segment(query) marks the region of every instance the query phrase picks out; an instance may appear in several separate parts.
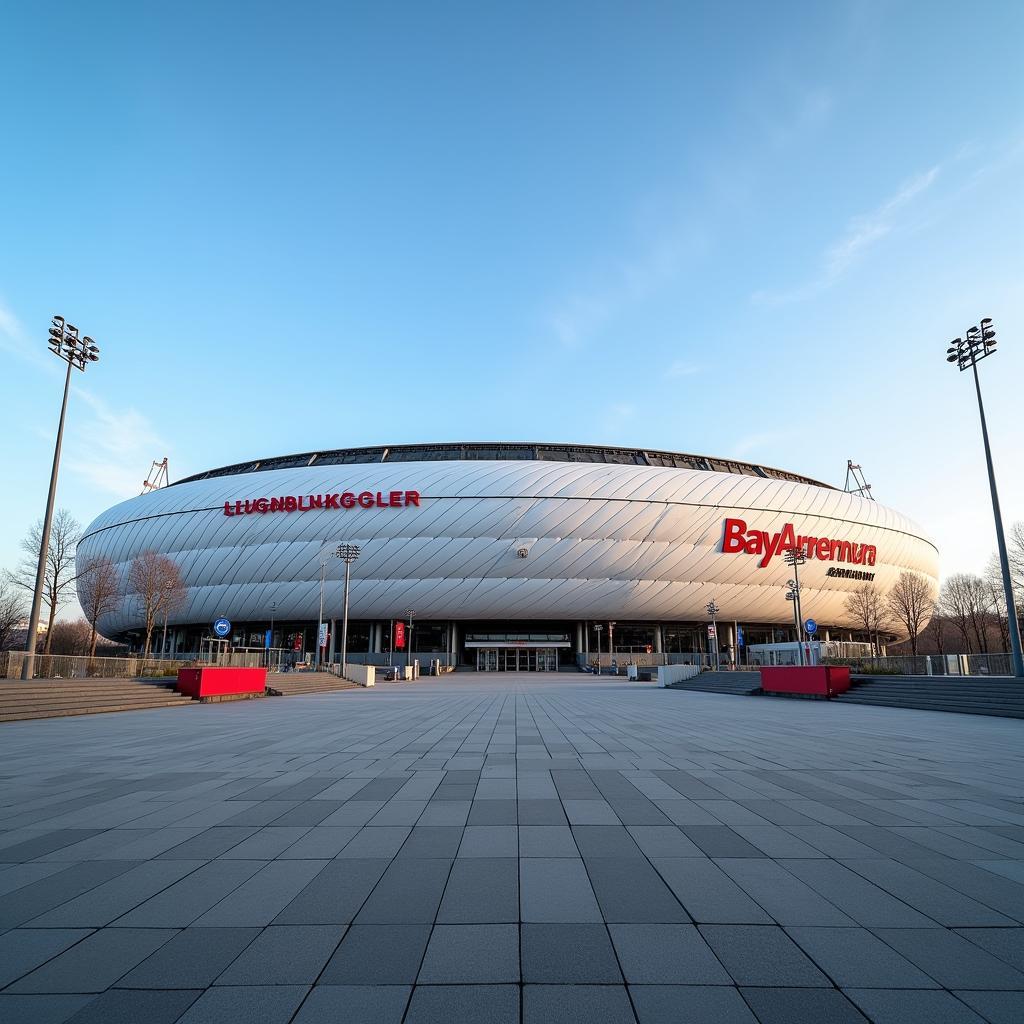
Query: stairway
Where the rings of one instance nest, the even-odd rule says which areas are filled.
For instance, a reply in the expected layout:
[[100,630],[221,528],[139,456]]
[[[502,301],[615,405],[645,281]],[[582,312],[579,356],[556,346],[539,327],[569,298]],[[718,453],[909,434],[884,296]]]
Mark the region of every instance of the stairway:
[[360,688],[357,684],[326,672],[290,672],[288,673],[270,673],[267,677],[267,692],[269,696],[289,696],[301,694],[333,692]]
[[760,674],[756,671],[707,671],[691,679],[672,684],[669,688],[683,690],[739,695],[748,695],[757,694],[761,689]]
[[849,691],[833,699],[843,703],[898,707],[1003,717],[1024,718],[1024,681],[1006,677],[964,676],[878,676],[874,677],[854,677]]
[[88,680],[74,679],[38,680],[27,681],[0,680],[0,722],[190,705],[194,701],[173,691],[173,682],[151,682],[129,679],[104,679]]

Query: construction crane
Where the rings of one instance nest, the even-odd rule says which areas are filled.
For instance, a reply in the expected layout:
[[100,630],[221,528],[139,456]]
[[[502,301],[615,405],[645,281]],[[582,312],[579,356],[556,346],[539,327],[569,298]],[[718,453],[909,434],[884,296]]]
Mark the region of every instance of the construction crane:
[[158,461],[154,460],[146,479],[143,484],[142,494],[167,486],[169,482],[168,467],[168,458],[164,457],[163,461]]
[[844,490],[848,493],[863,497],[869,500],[874,500],[871,490],[871,485],[867,483],[860,465],[848,460],[846,478]]

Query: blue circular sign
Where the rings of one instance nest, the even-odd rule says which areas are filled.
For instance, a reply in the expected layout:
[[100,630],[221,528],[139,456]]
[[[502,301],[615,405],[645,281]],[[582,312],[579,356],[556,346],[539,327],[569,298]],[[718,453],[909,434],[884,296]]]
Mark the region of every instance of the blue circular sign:
[[222,616],[213,622],[213,630],[216,635],[221,638],[225,637],[231,632],[231,622]]
[[817,622],[813,619],[810,618],[805,621],[805,629],[808,634],[815,634],[817,631]]

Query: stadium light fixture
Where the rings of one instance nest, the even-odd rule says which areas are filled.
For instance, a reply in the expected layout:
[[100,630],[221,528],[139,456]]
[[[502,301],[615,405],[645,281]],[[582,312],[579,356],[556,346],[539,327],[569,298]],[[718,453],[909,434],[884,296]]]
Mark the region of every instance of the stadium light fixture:
[[341,647],[341,677],[346,679],[347,663],[347,650],[350,567],[360,557],[359,545],[344,543],[339,545],[336,550],[336,556],[344,562],[345,566],[344,587],[343,620]]
[[785,563],[793,569],[794,579],[789,582],[789,592],[786,599],[793,601],[794,613],[794,621],[798,646],[798,662],[802,667],[805,663],[803,649],[802,614],[800,595],[801,587],[799,581],[799,565],[804,564],[807,558],[806,553],[802,547],[796,546],[786,548],[783,555]]
[[1013,676],[1024,679],[1024,658],[1022,654],[1021,637],[1015,602],[989,439],[977,365],[982,360],[996,351],[996,333],[992,318],[983,318],[979,325],[973,326],[967,331],[964,338],[956,338],[947,349],[947,362],[956,363],[961,372],[970,369],[973,374],[978,404],[996,533],[997,543],[1006,608],[1008,631],[1010,640]]
[[29,680],[34,676],[38,629],[60,459],[72,368],[84,371],[87,365],[99,360],[99,349],[91,337],[80,336],[78,328],[59,316],[53,316],[48,335],[49,350],[67,363],[66,376],[43,525],[34,591],[26,643],[26,652],[22,667],[22,679]]
[[716,617],[721,609],[713,598],[706,606],[706,610],[712,621],[712,627],[713,637],[709,638],[714,640],[715,665],[715,671],[720,671],[720,648],[717,635],[717,624]]

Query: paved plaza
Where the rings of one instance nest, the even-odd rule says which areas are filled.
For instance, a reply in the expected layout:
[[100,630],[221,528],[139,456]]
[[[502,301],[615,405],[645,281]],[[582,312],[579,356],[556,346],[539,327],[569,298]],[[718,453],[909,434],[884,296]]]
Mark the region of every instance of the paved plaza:
[[5,1024],[74,1022],[170,1024],[458,1024],[627,1024],[832,1024],[869,1020],[881,1024],[1021,1024],[1024,1012],[1024,722],[976,716],[672,691],[583,677],[461,676],[340,693],[2,725],[0,861],[0,1018]]

